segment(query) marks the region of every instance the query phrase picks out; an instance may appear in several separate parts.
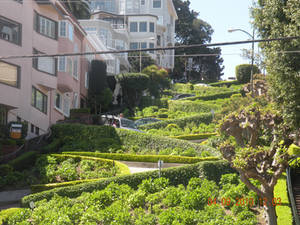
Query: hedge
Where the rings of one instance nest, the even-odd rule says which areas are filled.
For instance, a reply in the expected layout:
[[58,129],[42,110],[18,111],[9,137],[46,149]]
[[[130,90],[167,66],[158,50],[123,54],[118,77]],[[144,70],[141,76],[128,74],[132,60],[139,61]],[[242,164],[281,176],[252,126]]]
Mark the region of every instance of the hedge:
[[300,155],[300,147],[294,144],[293,144],[289,146],[288,151],[289,155],[293,156],[294,155]]
[[205,133],[201,134],[193,134],[189,135],[173,136],[169,137],[172,138],[184,140],[197,140],[206,139],[210,137],[215,136],[218,134],[216,133]]
[[204,100],[204,101],[220,99],[229,98],[234,94],[237,94],[241,92],[238,91],[228,91],[230,92],[217,93],[217,94],[202,96],[198,96],[185,98],[185,100],[189,100],[193,101],[198,100]]
[[[130,170],[127,165],[124,164],[120,162],[102,158],[98,157],[93,157],[83,156],[83,154],[72,154],[74,155],[62,153],[64,154],[50,154],[50,156],[57,158],[65,159],[67,158],[71,158],[83,160],[91,160],[98,161],[109,164],[110,166],[114,166],[115,165],[119,168],[120,172],[120,175],[126,175],[130,174]],[[100,178],[98,179],[90,179],[71,181],[70,182],[56,183],[44,184],[34,185],[30,186],[33,193],[39,192],[55,188],[62,187],[71,186],[77,184],[91,182],[100,180],[105,178]]]
[[130,170],[129,169],[125,164],[115,161],[108,159],[108,158],[106,159],[98,157],[90,157],[77,154],[68,154],[62,153],[64,154],[50,154],[50,156],[57,158],[65,159],[67,158],[71,158],[83,160],[91,160],[98,161],[109,164],[110,166],[114,166],[115,165],[120,169],[120,173],[123,174],[130,174]]
[[150,124],[148,124],[138,127],[143,130],[158,129],[162,129],[166,127],[170,124],[175,124],[178,126],[183,129],[186,125],[186,124],[191,123],[199,124],[203,123],[208,124],[212,122],[213,118],[212,114],[210,113],[204,113],[194,116],[177,119],[167,120]]
[[181,111],[189,113],[193,112],[202,113],[210,113],[212,109],[216,111],[217,110],[220,108],[214,104],[208,104],[204,102],[197,102],[185,100],[179,100],[181,101],[175,100],[177,101],[172,100],[170,101],[169,102],[169,110],[173,112],[180,111]]
[[38,153],[34,151],[29,151],[10,161],[8,164],[14,168],[16,170],[21,171],[30,167],[33,166],[38,155]]
[[216,87],[220,87],[225,85],[228,86],[236,84],[238,84],[240,83],[236,80],[232,81],[222,81],[213,83],[209,83],[210,86]]
[[8,208],[10,209],[1,210],[0,213],[0,224],[1,224],[12,215],[16,213],[18,211],[22,209],[20,208]]
[[[131,175],[125,175],[117,177],[109,178],[98,181],[75,185],[69,187],[65,187],[57,188],[39,193],[34,194],[24,197],[21,201],[21,205],[24,207],[28,207],[30,202],[34,202],[39,201],[45,199],[49,200],[56,194],[61,196],[65,196],[70,198],[74,198],[80,196],[84,192],[91,192],[103,189],[108,185],[113,182],[120,184],[126,184],[131,187],[136,189],[139,184],[144,180],[150,178],[158,178],[158,171],[152,171],[143,173],[138,173]],[[161,173],[162,177],[169,178],[170,184],[176,186],[180,184],[187,185],[189,181],[192,177],[200,177],[209,179],[214,181],[218,183],[222,175],[229,173],[233,173],[234,171],[227,162],[221,161],[214,162],[202,162],[195,164],[181,167],[173,168],[163,169]]]
[[77,155],[84,156],[96,157],[108,159],[125,161],[140,162],[151,162],[155,163],[159,161],[157,160],[162,160],[166,163],[177,163],[188,164],[192,164],[204,161],[215,161],[220,159],[217,157],[206,157],[202,158],[198,157],[186,157],[182,156],[164,155],[138,155],[128,154],[106,153],[84,152],[63,152],[63,154]]
[[[212,154],[218,154],[213,148],[206,146],[202,146],[197,144],[179,140],[143,133],[122,129],[116,129],[112,127],[106,126],[91,126],[76,124],[57,124],[52,127],[54,137],[60,137],[65,146],[63,148],[64,151],[94,151],[103,149],[103,140],[108,139],[106,152],[112,143],[120,145],[116,147],[120,147],[122,144],[125,148],[129,148],[136,147],[140,151],[149,150],[158,152],[165,149],[172,148],[180,148],[184,151],[192,148],[193,149],[200,153],[205,150],[206,151],[211,151]],[[209,118],[209,114],[207,117],[202,117],[203,120]]]

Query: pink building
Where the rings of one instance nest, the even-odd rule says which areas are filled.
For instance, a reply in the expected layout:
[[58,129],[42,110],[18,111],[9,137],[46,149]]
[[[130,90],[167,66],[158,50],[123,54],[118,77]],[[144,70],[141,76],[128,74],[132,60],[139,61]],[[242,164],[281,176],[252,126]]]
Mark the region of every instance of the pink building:
[[[57,58],[49,57],[8,59],[0,60],[0,124],[5,124],[9,121],[14,121],[18,120],[28,122],[28,137],[32,137],[46,132],[51,124],[68,116],[71,108],[79,108],[80,105],[84,106],[88,88],[87,75],[89,62],[93,57],[87,57],[74,56]],[[9,1],[0,1],[0,56],[23,55],[30,55],[38,53],[52,54],[56,53],[94,51],[95,48],[86,40],[86,33],[75,19],[58,0],[13,0]]]

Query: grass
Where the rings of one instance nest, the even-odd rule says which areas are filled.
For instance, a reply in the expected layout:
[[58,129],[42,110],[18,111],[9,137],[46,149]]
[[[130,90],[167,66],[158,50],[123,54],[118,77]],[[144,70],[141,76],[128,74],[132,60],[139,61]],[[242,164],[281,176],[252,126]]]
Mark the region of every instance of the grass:
[[277,198],[281,198],[281,205],[277,205],[276,207],[277,221],[278,225],[291,225],[293,224],[293,220],[292,213],[289,200],[288,195],[286,180],[286,174],[284,173],[278,181],[274,189],[274,198],[279,199]]

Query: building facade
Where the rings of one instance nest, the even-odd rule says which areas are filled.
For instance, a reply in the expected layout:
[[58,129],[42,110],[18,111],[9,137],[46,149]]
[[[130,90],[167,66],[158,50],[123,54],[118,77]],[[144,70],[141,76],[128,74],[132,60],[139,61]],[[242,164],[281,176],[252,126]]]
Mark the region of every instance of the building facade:
[[[70,116],[70,109],[86,105],[87,92],[88,88],[88,73],[90,61],[96,56],[62,56],[60,57],[48,57],[18,58],[4,59],[0,60],[0,124],[6,124],[10,121],[23,121],[28,123],[28,138],[48,132],[48,127],[60,120]],[[40,54],[74,53],[87,51],[91,52],[96,50],[96,46],[89,42],[85,31],[78,22],[60,1],[56,0],[14,0],[0,2],[0,56],[18,56]],[[101,60],[100,56],[95,57]]]
[[[91,0],[91,8],[94,13],[94,17],[91,19],[103,19],[103,13],[111,14],[111,19],[107,16],[106,21],[108,21],[114,26],[118,25],[120,27],[126,28],[129,35],[128,45],[130,49],[138,49],[162,47],[173,46],[175,45],[175,22],[178,18],[172,0]],[[152,51],[148,52],[152,58],[157,60],[157,64],[162,67],[169,69],[174,69],[174,50],[168,50],[166,51]],[[121,18],[118,20],[114,19],[117,17]]]

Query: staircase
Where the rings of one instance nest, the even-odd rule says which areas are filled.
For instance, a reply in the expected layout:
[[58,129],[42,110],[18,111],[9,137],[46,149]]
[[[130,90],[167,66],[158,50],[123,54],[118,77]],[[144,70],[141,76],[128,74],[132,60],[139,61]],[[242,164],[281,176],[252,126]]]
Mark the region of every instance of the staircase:
[[298,169],[295,169],[292,177],[292,187],[295,200],[296,207],[298,216],[300,217],[300,168],[296,168]]

